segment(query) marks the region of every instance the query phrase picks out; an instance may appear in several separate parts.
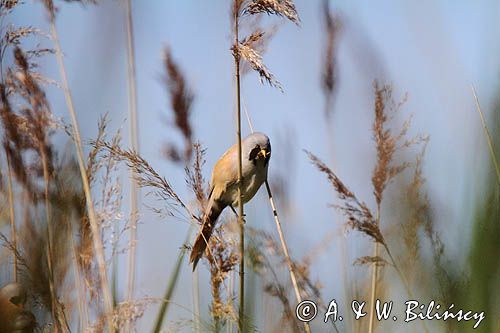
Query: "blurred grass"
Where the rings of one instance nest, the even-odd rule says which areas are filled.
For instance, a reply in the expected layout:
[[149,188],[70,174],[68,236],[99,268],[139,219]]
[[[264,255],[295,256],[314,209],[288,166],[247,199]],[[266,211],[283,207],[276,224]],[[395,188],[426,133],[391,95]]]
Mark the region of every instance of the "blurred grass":
[[[486,176],[484,194],[478,197],[472,229],[472,242],[468,262],[470,270],[470,275],[465,286],[466,293],[462,293],[462,302],[475,311],[485,311],[485,318],[476,331],[481,332],[500,332],[500,319],[498,315],[500,311],[500,197],[500,189],[493,166],[491,161],[489,171]],[[491,113],[490,122],[485,123],[490,129],[493,143],[493,147],[499,147],[500,141],[500,102],[497,102]],[[460,332],[470,332],[470,325],[460,325]],[[484,182],[481,178],[477,182]],[[490,159],[495,157],[490,154]],[[499,156],[498,151],[494,155]]]

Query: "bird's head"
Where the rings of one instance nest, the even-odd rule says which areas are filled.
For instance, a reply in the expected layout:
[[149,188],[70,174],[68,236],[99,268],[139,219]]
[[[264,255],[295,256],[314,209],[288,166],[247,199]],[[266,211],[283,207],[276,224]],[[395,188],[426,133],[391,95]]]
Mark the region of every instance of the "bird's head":
[[247,147],[248,160],[256,162],[259,161],[264,161],[265,164],[267,164],[270,158],[271,154],[271,147],[269,138],[263,133],[256,132],[250,135],[244,139],[244,145],[246,149]]

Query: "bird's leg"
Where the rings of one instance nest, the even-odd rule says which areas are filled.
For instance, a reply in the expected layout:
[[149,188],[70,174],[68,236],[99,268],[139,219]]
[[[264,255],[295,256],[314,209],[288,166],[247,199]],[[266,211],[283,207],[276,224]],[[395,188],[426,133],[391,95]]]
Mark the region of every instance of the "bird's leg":
[[[236,216],[238,219],[238,214],[234,207],[231,205],[229,205],[229,206]],[[243,217],[243,222],[246,223],[245,216],[246,218],[246,214],[244,212]]]

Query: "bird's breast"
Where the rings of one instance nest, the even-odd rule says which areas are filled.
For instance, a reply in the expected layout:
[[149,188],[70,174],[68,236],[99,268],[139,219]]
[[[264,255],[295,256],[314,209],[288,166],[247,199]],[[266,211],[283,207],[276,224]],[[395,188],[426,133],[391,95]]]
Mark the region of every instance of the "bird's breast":
[[[242,193],[242,197],[244,204],[251,200],[264,182],[267,177],[267,164],[260,163],[254,164],[250,161],[245,161],[249,163],[243,163],[243,172]],[[236,183],[231,190],[227,193],[230,197],[228,201],[232,203],[233,207],[238,205],[238,184]]]

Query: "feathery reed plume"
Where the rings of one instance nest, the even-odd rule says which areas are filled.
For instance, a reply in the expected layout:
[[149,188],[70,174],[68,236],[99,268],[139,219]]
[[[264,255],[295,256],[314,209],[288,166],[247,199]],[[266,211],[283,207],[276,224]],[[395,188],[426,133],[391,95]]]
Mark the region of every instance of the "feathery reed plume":
[[295,4],[290,0],[250,0],[246,6],[243,10],[243,14],[253,14],[266,13],[271,15],[275,15],[285,17],[294,23],[298,25],[300,24],[300,19],[296,10]]
[[[407,101],[407,95],[397,104],[392,97],[392,87],[388,85],[380,86],[376,80],[374,83],[375,97],[374,109],[375,115],[373,126],[374,140],[376,145],[377,155],[377,162],[373,171],[372,178],[372,182],[377,206],[379,207],[383,197],[383,192],[390,181],[408,167],[410,163],[394,164],[394,155],[397,149],[403,146],[398,146],[404,138],[408,130],[411,119],[408,119],[403,125],[399,133],[393,134],[391,129],[387,127],[387,122],[391,113],[397,113],[402,105]],[[405,141],[402,145],[407,147],[412,144],[418,141]]]
[[185,168],[186,180],[186,184],[195,196],[201,212],[205,211],[205,207],[207,199],[207,190],[206,181],[203,176],[202,171],[204,165],[206,161],[205,159],[206,149],[203,148],[200,142],[193,143],[194,157],[193,162],[191,167],[187,166]]
[[[262,60],[262,57],[268,49],[268,45],[278,30],[278,26],[272,26],[266,29],[261,28],[258,22],[260,17],[256,16],[256,22],[249,23],[250,27],[248,29],[253,32],[244,40],[248,40],[247,41],[246,45],[254,51]],[[254,69],[251,61],[245,61],[240,64],[240,74],[243,75],[249,72]],[[261,80],[266,78],[261,76],[260,78]],[[261,65],[264,66],[264,64]]]
[[166,152],[168,157],[175,161],[175,160],[188,162],[191,158],[193,145],[192,140],[192,130],[190,122],[191,107],[194,99],[194,95],[188,85],[185,78],[178,65],[173,59],[170,48],[165,48],[164,53],[164,61],[166,72],[165,81],[169,92],[171,108],[173,112],[176,126],[184,138],[185,144],[184,154],[182,155],[173,145],[169,145]]
[[[131,0],[126,0],[127,43],[128,65],[128,72],[129,118],[129,129],[130,145],[134,151],[140,152],[139,149],[137,105],[136,73],[135,64],[135,54]],[[131,301],[134,292],[136,264],[137,221],[138,215],[138,190],[136,184],[132,176],[130,182],[130,242],[128,266],[128,275],[127,300]],[[115,265],[117,264],[115,258]],[[127,327],[127,330],[131,328]]]
[[283,92],[283,88],[281,84],[275,77],[268,69],[263,62],[262,57],[253,46],[263,38],[264,32],[260,31],[256,31],[240,42],[240,41],[232,47],[233,56],[240,58],[244,60],[250,65],[252,69],[256,71],[259,75],[261,83],[267,82],[271,86],[276,88]]
[[42,0],[49,16],[50,28],[52,39],[55,44],[55,51],[60,73],[62,80],[62,86],[64,91],[66,102],[71,119],[72,127],[72,132],[76,150],[80,174],[86,199],[86,203],[89,222],[91,228],[93,244],[98,266],[99,276],[99,280],[103,295],[104,307],[106,314],[109,329],[111,332],[113,327],[110,315],[113,310],[113,306],[111,292],[107,276],[107,270],[104,251],[102,241],[100,237],[99,227],[95,216],[94,205],[91,194],[91,191],[84,161],[81,138],[75,109],[69,86],[65,67],[63,59],[63,55],[55,24],[56,14],[55,8],[52,0]]
[[326,98],[325,103],[325,115],[328,116],[331,114],[331,108],[337,89],[337,72],[336,57],[337,47],[341,25],[341,23],[339,15],[334,15],[330,8],[330,0],[323,0],[323,17],[325,28],[325,45],[323,61],[323,68],[321,85]]
[[139,187],[150,189],[151,193],[161,200],[166,203],[168,210],[165,212],[170,216],[184,216],[179,210],[181,207],[187,214],[188,219],[193,219],[199,222],[199,218],[194,215],[188,207],[181,199],[173,189],[168,181],[157,173],[151,165],[142,157],[132,150],[125,150],[119,147],[118,145],[102,141],[97,142],[95,141],[91,144],[99,149],[105,150],[112,155],[115,160],[123,162],[131,169],[134,171],[134,176]]
[[413,176],[405,191],[408,204],[408,216],[405,222],[401,224],[403,238],[406,249],[406,260],[402,261],[406,274],[411,280],[410,282],[417,281],[423,281],[422,272],[416,264],[420,261],[421,253],[419,231],[424,227],[426,223],[432,223],[430,216],[430,207],[429,201],[422,188],[426,180],[423,175],[423,159],[427,148],[428,140],[423,143],[420,153],[416,156],[414,165]]
[[305,151],[312,163],[312,164],[316,166],[320,172],[324,173],[335,190],[342,203],[338,205],[332,205],[346,216],[348,226],[372,238],[375,242],[384,244],[385,241],[379,227],[376,223],[371,211],[366,204],[358,199],[353,192],[351,192],[330,168],[311,152]]
[[[374,84],[375,97],[374,108],[375,116],[373,126],[373,131],[377,154],[377,161],[372,174],[372,182],[376,204],[376,213],[375,224],[380,228],[380,218],[381,202],[383,198],[383,193],[388,184],[399,174],[405,170],[409,165],[409,163],[394,164],[394,155],[397,149],[406,146],[420,142],[416,139],[406,141],[400,146],[407,133],[410,123],[411,118],[404,123],[399,133],[393,134],[392,130],[387,126],[390,114],[398,112],[407,99],[407,95],[397,104],[392,97],[392,87],[388,85],[380,86],[376,80]],[[374,307],[377,293],[378,275],[378,265],[376,261],[372,266],[371,293],[370,304]],[[371,311],[369,321],[369,333],[373,332],[375,321],[375,314]],[[374,246],[374,258],[379,257],[379,246],[377,242]]]
[[[400,278],[409,296],[413,295],[408,282],[395,260],[383,235],[380,228],[380,208],[385,188],[393,179],[407,168],[410,164],[406,162],[394,164],[394,155],[398,149],[405,148],[428,141],[427,137],[418,136],[407,140],[406,136],[410,123],[410,119],[404,122],[400,131],[394,134],[387,123],[394,114],[398,112],[406,100],[406,95],[398,104],[392,97],[392,89],[389,85],[381,86],[376,82],[374,83],[375,97],[374,109],[375,115],[373,127],[374,140],[376,144],[377,160],[372,175],[373,192],[377,208],[375,214],[346,187],[333,171],[314,155],[306,151],[311,161],[319,170],[327,175],[328,179],[335,189],[342,204],[333,206],[338,209],[347,217],[349,226],[371,237],[375,242],[373,256],[363,258],[356,263],[361,264],[372,263],[371,294],[371,303],[374,307],[376,297],[378,280],[378,269],[380,265],[379,243],[383,246],[390,260],[391,264]],[[371,312],[368,331],[373,332],[375,319],[373,311]],[[422,321],[423,329],[428,330]]]

